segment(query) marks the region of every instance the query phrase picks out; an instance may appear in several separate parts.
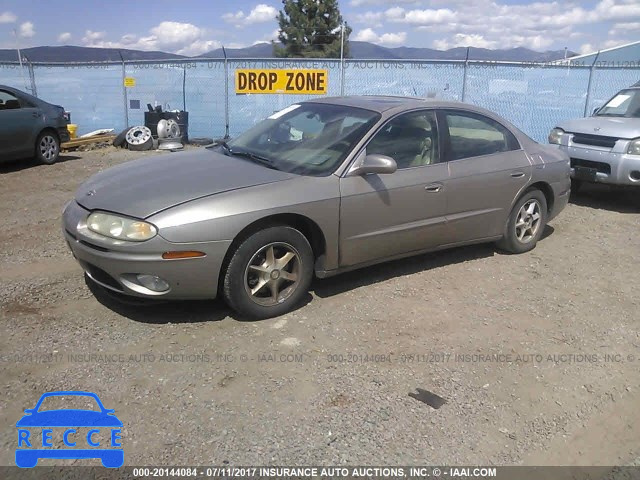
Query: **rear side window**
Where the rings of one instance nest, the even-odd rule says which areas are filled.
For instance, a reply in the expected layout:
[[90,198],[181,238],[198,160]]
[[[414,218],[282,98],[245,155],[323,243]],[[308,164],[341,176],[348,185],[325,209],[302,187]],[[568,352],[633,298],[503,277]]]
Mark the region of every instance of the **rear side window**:
[[488,155],[520,149],[520,145],[512,133],[499,123],[490,118],[474,113],[446,111],[445,115],[449,137],[449,149],[448,160],[455,160]]
[[4,110],[19,109],[21,108],[21,103],[17,97],[6,91],[0,90],[0,110]]

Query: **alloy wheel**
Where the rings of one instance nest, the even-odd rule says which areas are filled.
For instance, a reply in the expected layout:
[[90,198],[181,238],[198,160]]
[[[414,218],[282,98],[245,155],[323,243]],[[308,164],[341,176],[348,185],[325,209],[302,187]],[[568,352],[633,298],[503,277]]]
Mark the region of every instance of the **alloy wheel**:
[[245,291],[252,301],[263,306],[273,306],[282,303],[288,299],[297,288],[300,282],[302,263],[298,252],[291,244],[278,242],[269,244],[261,248],[253,255],[246,268],[244,281]]
[[540,203],[535,199],[530,199],[522,205],[518,213],[515,225],[515,231],[517,239],[522,243],[528,243],[535,238],[540,228],[542,216]]

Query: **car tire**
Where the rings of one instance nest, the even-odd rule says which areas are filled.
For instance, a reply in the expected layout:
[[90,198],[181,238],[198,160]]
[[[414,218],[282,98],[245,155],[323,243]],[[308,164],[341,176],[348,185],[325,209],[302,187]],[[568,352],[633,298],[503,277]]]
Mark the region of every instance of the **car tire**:
[[131,128],[126,128],[120,132],[112,142],[113,146],[118,147],[126,147],[126,135],[130,129]]
[[262,319],[278,316],[288,312],[295,308],[307,293],[313,276],[314,260],[313,252],[308,240],[301,232],[289,226],[274,226],[255,232],[243,241],[234,251],[224,274],[223,295],[228,305],[242,316],[251,319]]
[[54,164],[58,159],[60,151],[60,143],[56,134],[51,131],[43,131],[37,138],[35,148],[35,155],[37,160],[41,163],[49,165]]
[[541,237],[545,228],[547,219],[547,203],[546,198],[540,190],[536,189],[532,189],[525,192],[515,204],[509,216],[504,236],[497,244],[499,248],[510,253],[523,253],[534,249],[538,241]]

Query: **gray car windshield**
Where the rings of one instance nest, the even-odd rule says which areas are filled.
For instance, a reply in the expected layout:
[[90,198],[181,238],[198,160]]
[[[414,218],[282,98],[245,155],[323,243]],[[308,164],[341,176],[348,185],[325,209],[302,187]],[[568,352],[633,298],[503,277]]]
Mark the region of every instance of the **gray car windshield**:
[[316,103],[304,103],[292,105],[272,115],[221,147],[225,154],[236,156],[280,170],[303,175],[322,176],[330,175],[343,161],[355,145],[363,136],[380,118],[380,114],[368,110],[340,105]]
[[601,108],[597,111],[596,116],[608,116],[625,117],[640,118],[640,89],[627,89],[619,92]]

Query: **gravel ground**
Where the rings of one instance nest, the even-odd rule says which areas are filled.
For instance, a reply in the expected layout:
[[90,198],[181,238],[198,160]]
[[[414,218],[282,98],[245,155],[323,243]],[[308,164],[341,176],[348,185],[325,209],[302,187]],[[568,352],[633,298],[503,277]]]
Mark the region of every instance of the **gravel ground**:
[[[88,288],[60,233],[60,213],[80,182],[96,171],[147,154],[111,149],[68,154],[56,165],[9,164],[0,167],[0,354],[0,446],[0,465],[12,465],[16,439],[15,422],[47,390],[86,390],[96,392],[124,423],[123,435],[126,465],[284,464],[288,465],[425,464],[630,464],[640,458],[640,376],[639,254],[640,192],[586,188],[547,229],[545,237],[532,252],[516,256],[499,254],[491,245],[467,247],[386,264],[314,283],[308,302],[292,314],[260,322],[238,322],[222,302],[182,302],[146,307],[120,304]],[[445,400],[437,409],[408,395],[419,387]]]

